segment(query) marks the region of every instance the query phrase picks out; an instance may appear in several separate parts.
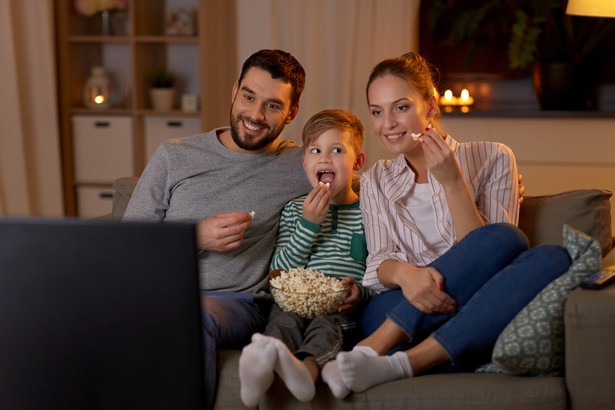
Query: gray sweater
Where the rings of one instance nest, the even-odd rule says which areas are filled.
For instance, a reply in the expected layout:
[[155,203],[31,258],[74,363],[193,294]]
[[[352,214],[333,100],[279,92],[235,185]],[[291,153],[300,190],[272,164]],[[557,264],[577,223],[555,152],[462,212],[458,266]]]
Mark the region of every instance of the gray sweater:
[[124,215],[124,220],[160,222],[180,222],[195,223],[222,213],[256,211],[252,226],[247,231],[243,242],[238,249],[224,253],[205,251],[199,254],[200,283],[202,290],[254,292],[266,286],[268,269],[277,235],[281,210],[288,201],[311,190],[311,186],[304,173],[301,164],[302,150],[291,141],[279,140],[272,151],[259,154],[237,153],[226,148],[219,141],[216,135],[226,129],[217,129],[206,133],[167,141],[161,144],[149,162],[140,178]]

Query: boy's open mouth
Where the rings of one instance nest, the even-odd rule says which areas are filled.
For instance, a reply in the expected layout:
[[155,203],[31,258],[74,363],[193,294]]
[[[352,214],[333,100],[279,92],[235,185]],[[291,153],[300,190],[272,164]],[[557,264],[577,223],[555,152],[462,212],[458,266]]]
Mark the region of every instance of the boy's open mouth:
[[317,177],[319,181],[319,182],[331,184],[335,178],[335,174],[331,171],[327,170],[322,170],[317,172]]

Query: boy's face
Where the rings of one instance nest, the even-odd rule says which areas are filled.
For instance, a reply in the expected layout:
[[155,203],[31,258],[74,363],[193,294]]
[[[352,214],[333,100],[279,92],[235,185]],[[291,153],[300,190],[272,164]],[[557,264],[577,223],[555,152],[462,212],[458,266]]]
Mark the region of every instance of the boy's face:
[[344,203],[344,196],[352,192],[351,184],[354,171],[361,168],[365,159],[364,153],[357,153],[354,149],[349,131],[337,129],[329,129],[314,139],[311,144],[305,147],[302,161],[304,170],[312,186],[316,188],[320,182],[329,183],[329,192],[334,203]]

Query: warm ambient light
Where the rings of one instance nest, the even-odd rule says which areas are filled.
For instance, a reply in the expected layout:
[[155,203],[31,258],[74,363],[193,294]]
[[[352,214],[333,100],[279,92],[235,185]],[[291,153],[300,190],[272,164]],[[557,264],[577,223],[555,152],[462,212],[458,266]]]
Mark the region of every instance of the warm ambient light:
[[440,105],[447,106],[452,106],[457,105],[457,98],[455,97],[450,89],[447,89],[444,93],[444,95],[440,98],[439,103],[440,101]]
[[566,11],[567,14],[583,16],[598,17],[615,17],[615,0],[569,0]]
[[[448,107],[459,106],[466,107],[470,106],[474,104],[474,100],[467,89],[462,89],[460,97],[454,97],[452,90],[447,89],[442,97],[440,97],[439,102],[440,106]],[[448,109],[447,112],[451,112]]]
[[104,68],[99,66],[92,67],[91,76],[87,80],[84,87],[84,104],[86,108],[101,109],[110,108],[109,89],[109,79],[106,74]]
[[458,101],[459,105],[466,106],[472,105],[474,103],[474,99],[470,95],[468,90],[467,89],[463,89],[461,93],[461,95]]

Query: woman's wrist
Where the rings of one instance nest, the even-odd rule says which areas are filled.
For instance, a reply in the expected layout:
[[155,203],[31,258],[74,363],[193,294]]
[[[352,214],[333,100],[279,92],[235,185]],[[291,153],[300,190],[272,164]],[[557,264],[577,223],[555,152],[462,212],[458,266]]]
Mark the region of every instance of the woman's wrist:
[[396,260],[391,259],[383,261],[378,269],[378,276],[381,283],[385,286],[392,288],[399,288],[402,281],[402,275],[406,275],[408,272],[407,266],[412,266],[407,263]]

